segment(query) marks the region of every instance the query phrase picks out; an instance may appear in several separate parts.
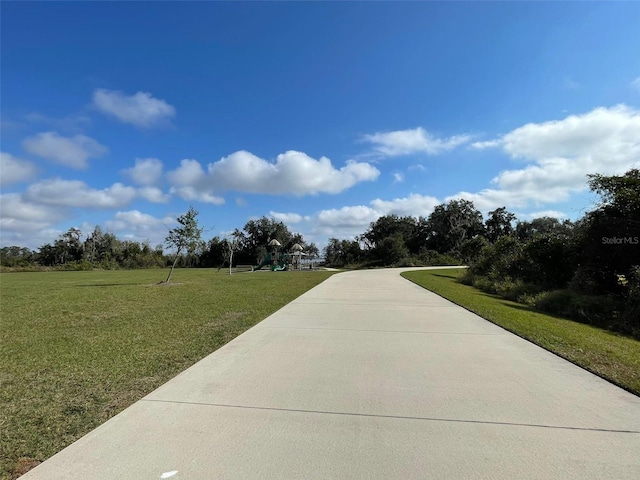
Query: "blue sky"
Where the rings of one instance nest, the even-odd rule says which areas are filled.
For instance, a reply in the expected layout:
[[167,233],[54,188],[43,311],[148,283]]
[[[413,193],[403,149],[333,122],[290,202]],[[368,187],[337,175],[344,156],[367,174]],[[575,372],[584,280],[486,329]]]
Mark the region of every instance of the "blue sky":
[[328,237],[348,238],[365,231],[369,224],[383,214],[428,215],[435,205],[454,198],[470,198],[483,213],[504,205],[523,219],[548,214],[575,220],[591,207],[595,197],[585,189],[587,173],[618,174],[640,164],[640,3],[524,2],[375,3],[53,2],[2,2],[0,244],[37,248],[73,226],[88,234],[98,224],[122,237],[159,243],[176,217],[194,205],[207,238],[241,227],[250,219],[270,215],[322,246]]

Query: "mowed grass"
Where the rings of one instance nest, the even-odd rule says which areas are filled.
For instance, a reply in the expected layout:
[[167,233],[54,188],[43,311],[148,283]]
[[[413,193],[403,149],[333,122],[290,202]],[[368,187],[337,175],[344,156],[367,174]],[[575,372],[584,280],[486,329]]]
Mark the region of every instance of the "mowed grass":
[[635,394],[640,396],[640,341],[601,329],[557,317],[546,315],[521,304],[503,299],[457,282],[457,277],[462,273],[461,269],[445,269],[406,272],[401,275],[421,286],[542,347],[622,387]]
[[170,285],[154,285],[166,277],[166,270],[16,273],[0,274],[1,310],[0,333],[0,478],[12,478],[35,464],[48,458],[202,358],[237,336],[298,296],[330,276],[331,272],[260,272],[229,275],[209,269],[182,269],[175,271]]

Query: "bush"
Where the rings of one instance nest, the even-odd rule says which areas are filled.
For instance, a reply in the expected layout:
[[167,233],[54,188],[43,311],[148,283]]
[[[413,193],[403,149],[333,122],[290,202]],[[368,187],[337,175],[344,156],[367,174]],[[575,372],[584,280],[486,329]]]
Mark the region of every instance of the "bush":
[[474,276],[469,269],[467,269],[458,277],[458,281],[463,284],[470,286],[474,286],[473,285]]
[[625,307],[620,318],[621,326],[629,333],[640,338],[640,265],[632,267],[629,275],[623,276],[619,281],[623,287],[627,289],[625,297]]
[[535,297],[534,307],[545,312],[569,318],[579,322],[626,333],[621,322],[619,313],[622,305],[619,299],[609,295],[585,295],[565,289],[541,293]]
[[495,294],[496,292],[494,285],[492,281],[486,277],[480,276],[474,276],[473,279],[473,287],[488,293]]
[[424,266],[443,266],[460,265],[461,261],[457,258],[453,256],[445,254],[442,254],[434,250],[425,249],[421,249],[417,259],[420,264]]
[[518,301],[521,297],[530,296],[540,292],[540,288],[532,284],[524,282],[520,280],[513,280],[508,277],[505,280],[494,283],[494,288],[497,294],[509,300]]

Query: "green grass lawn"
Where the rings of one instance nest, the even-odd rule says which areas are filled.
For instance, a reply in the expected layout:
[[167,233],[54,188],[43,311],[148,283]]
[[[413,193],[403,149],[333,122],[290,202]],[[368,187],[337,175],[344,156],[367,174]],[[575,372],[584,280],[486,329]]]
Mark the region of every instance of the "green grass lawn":
[[462,270],[455,269],[406,272],[401,274],[406,278],[504,328],[640,396],[640,341],[608,331],[561,318],[543,314],[521,304],[503,299],[497,296],[488,294],[469,286],[461,284],[456,281]]
[[13,273],[0,274],[1,303],[0,346],[0,479],[12,478],[36,463],[46,459],[303,293],[330,276],[331,272],[261,272],[230,275],[210,269],[183,269],[175,271],[170,285],[154,285],[166,278],[167,270]]

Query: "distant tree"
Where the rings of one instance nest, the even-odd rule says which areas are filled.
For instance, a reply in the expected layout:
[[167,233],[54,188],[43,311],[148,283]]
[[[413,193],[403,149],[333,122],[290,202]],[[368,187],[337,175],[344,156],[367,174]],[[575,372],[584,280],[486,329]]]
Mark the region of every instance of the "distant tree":
[[330,238],[327,245],[324,250],[324,255],[326,263],[330,266],[341,267],[346,265],[357,264],[363,260],[363,253],[360,244],[357,240],[340,240],[336,238]]
[[382,216],[370,224],[369,228],[361,237],[364,242],[369,248],[373,249],[378,246],[381,242],[387,238],[398,235],[405,246],[409,242],[410,242],[415,234],[416,221],[415,218],[409,216],[401,217],[394,214]]
[[640,265],[640,169],[632,169],[623,175],[617,176],[589,175],[589,187],[602,197],[598,207],[585,215],[578,227],[580,266],[573,283],[574,287],[587,293],[612,293],[621,294],[625,289],[618,283],[618,275],[632,276],[636,266]]
[[175,258],[165,283],[169,283],[175,266],[183,252],[192,253],[198,246],[201,240],[202,229],[198,225],[197,217],[198,213],[191,205],[189,209],[184,215],[177,217],[178,226],[170,229],[164,243],[170,248],[175,249]]
[[232,273],[233,261],[234,253],[240,249],[241,242],[240,241],[240,235],[235,231],[225,239],[227,253],[229,265],[229,275],[233,274]]
[[513,224],[516,220],[516,215],[507,211],[505,207],[501,207],[489,212],[488,218],[485,222],[485,235],[488,241],[492,243],[498,240],[501,236],[510,235],[514,232],[514,228]]
[[376,260],[380,261],[382,265],[387,266],[396,264],[409,257],[409,251],[405,243],[405,241],[401,233],[396,233],[395,235],[389,236],[378,242],[374,250]]
[[518,222],[515,229],[515,235],[522,241],[527,241],[539,235],[555,235],[564,236],[571,235],[574,226],[572,222],[568,220],[560,221],[559,219],[552,217],[545,216],[526,221]]
[[233,235],[238,239],[240,246],[238,256],[244,259],[241,261],[253,262],[257,262],[265,256],[267,252],[267,245],[270,240],[277,239],[281,245],[282,251],[289,251],[296,242],[305,247],[304,237],[298,233],[292,233],[284,223],[268,217],[263,217],[257,220],[251,220],[245,224],[242,230],[236,230]]
[[200,259],[200,266],[205,267],[217,267],[220,269],[225,263],[227,256],[227,249],[225,241],[216,236],[211,239],[207,242],[204,250]]
[[452,200],[445,204],[438,205],[429,216],[423,230],[426,230],[426,239],[427,247],[440,253],[458,253],[464,241],[480,234],[484,234],[484,226],[481,213],[477,210],[471,201],[462,199],[458,200]]
[[28,266],[33,264],[35,259],[35,253],[28,248],[16,246],[11,246],[7,247],[0,248],[0,265],[8,267],[13,267],[18,266],[23,267]]
[[305,253],[311,258],[317,258],[319,255],[319,250],[317,246],[314,242],[312,242],[307,245],[305,249]]

